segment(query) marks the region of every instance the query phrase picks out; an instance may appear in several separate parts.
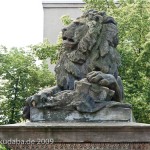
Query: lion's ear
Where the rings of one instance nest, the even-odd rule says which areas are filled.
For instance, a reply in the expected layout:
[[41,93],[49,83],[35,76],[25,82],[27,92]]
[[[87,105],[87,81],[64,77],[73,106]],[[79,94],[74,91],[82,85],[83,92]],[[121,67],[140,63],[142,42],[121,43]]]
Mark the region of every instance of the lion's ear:
[[109,16],[105,18],[104,19],[103,24],[107,24],[111,23],[115,25],[117,25],[117,22],[113,19],[115,18]]

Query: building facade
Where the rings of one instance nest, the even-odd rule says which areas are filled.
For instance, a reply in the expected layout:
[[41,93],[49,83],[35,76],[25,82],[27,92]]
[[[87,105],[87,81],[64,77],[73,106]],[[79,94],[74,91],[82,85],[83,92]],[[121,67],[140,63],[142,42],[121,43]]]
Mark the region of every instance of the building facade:
[[52,1],[48,0],[50,1],[43,1],[43,5],[44,17],[44,24],[43,39],[47,39],[51,42],[49,43],[55,44],[57,40],[58,36],[60,32],[63,27],[63,23],[61,21],[61,17],[64,15],[68,15],[72,18],[74,19],[78,17],[82,14],[81,8],[83,7],[84,3],[82,0],[68,0],[60,1],[54,0],[56,1]]

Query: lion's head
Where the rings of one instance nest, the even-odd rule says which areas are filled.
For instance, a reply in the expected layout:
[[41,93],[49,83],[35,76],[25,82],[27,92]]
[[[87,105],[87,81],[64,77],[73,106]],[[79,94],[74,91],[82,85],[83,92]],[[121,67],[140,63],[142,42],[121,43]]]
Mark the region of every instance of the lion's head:
[[[105,26],[106,29],[105,30],[106,31],[113,32],[109,35],[109,39],[106,37],[109,41],[112,46],[115,47],[117,46],[118,42],[117,33],[118,33],[116,24],[115,20],[111,17],[107,16],[104,12],[100,12],[92,10],[91,10],[87,12],[86,12],[80,17],[78,18],[74,21],[67,27],[62,29],[62,36],[64,47],[71,47],[73,50],[75,45],[81,46],[82,44],[83,51],[86,51],[91,49],[92,47],[90,46],[94,44],[97,42],[98,38],[98,36],[100,36],[102,31],[104,30],[103,27]],[[107,25],[106,24],[112,24],[107,27],[104,25]],[[88,47],[84,47],[83,49],[83,45],[85,46],[85,42],[87,46]],[[106,39],[102,39],[103,41],[103,43]],[[79,47],[78,48],[79,50]]]
[[76,63],[83,63],[88,59],[90,63],[89,65],[92,71],[93,70],[99,70],[105,73],[109,73],[113,74],[116,72],[118,64],[120,63],[120,58],[118,54],[115,50],[116,47],[118,43],[118,32],[117,25],[115,21],[112,17],[106,15],[105,12],[100,12],[92,10],[90,10],[86,12],[81,16],[74,21],[67,27],[63,29],[62,30],[62,36],[64,49],[69,52],[69,59]]

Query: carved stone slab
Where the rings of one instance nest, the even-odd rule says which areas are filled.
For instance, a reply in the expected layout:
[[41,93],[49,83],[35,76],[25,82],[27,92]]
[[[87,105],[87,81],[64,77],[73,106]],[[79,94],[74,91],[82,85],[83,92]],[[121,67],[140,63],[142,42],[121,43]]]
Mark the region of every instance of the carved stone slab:
[[115,108],[104,108],[101,110],[94,113],[81,113],[77,111],[61,110],[51,110],[47,108],[48,109],[38,109],[34,107],[31,107],[30,110],[31,118],[29,119],[33,122],[44,121],[67,121],[82,122],[86,121],[87,122],[97,122],[108,121],[127,122],[132,122],[133,120],[132,112],[131,108],[123,108],[119,107]]

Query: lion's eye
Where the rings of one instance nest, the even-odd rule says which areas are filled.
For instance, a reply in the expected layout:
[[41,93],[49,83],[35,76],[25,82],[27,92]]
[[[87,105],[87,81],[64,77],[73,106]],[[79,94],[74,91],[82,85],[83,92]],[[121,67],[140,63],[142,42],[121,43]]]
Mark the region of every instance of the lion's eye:
[[82,24],[84,23],[80,22],[77,21],[73,23],[78,26],[80,25],[84,25]]
[[63,32],[67,31],[67,28],[63,28],[62,31]]
[[81,23],[79,22],[75,22],[74,21],[75,25],[79,25]]

